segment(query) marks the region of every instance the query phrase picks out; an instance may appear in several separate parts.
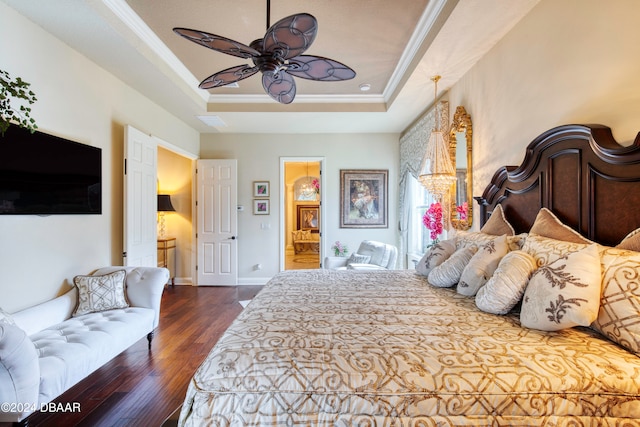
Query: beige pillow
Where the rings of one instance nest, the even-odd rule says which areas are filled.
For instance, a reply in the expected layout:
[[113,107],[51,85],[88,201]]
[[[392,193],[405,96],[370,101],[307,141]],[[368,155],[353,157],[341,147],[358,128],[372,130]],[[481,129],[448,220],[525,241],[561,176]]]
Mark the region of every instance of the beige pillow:
[[588,326],[597,319],[600,303],[601,281],[601,269],[600,258],[597,245],[593,244],[576,252],[572,252],[559,259],[541,267],[532,274],[524,294],[520,316],[521,324],[526,327],[546,331],[555,331],[576,326]]
[[457,286],[457,292],[463,295],[470,296],[474,296],[493,274],[502,258],[509,252],[509,248],[506,235],[502,235],[481,246],[464,269]]
[[629,250],[633,251],[640,252],[640,227],[627,235],[616,247],[616,248]]
[[600,253],[603,273],[602,289],[599,314],[592,327],[608,338],[640,356],[640,253],[613,248],[604,248]]
[[571,228],[563,224],[551,211],[546,208],[542,208],[538,213],[534,222],[529,232],[531,234],[535,234],[554,239],[568,242],[577,243],[589,244],[594,243],[587,239]]
[[424,276],[428,276],[428,275],[432,269],[441,264],[451,256],[456,251],[456,239],[451,239],[436,243],[428,250],[417,264],[415,268],[418,273]]
[[78,276],[74,277],[73,281],[78,290],[78,302],[75,310],[72,316],[79,316],[89,313],[129,307],[124,291],[126,274],[125,270],[119,270],[108,274],[100,276]]
[[484,286],[480,288],[476,295],[476,306],[481,310],[490,313],[502,315],[508,313],[521,299],[527,285],[530,275],[537,267],[532,256],[523,251],[513,251],[506,254],[502,259],[493,275]]
[[429,283],[437,287],[453,287],[460,279],[462,272],[472,257],[478,250],[477,246],[469,246],[459,249],[441,264],[432,269],[428,276]]
[[522,249],[534,257],[538,267],[551,263],[567,255],[568,253],[577,251],[586,248],[589,244],[567,242],[541,236],[530,232],[526,239]]
[[495,207],[490,217],[487,221],[483,226],[480,231],[487,234],[496,235],[507,235],[512,236],[516,234],[513,228],[510,223],[506,220],[502,206],[499,204],[495,206]]

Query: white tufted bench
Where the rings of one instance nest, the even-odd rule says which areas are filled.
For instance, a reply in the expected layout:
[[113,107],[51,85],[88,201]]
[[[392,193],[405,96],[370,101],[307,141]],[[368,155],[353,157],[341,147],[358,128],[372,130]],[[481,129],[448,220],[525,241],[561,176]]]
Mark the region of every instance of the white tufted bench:
[[146,335],[151,349],[152,332],[158,324],[161,298],[164,287],[170,277],[166,268],[140,267],[108,267],[97,271],[93,275],[100,275],[123,269],[127,270],[126,291],[130,307],[86,314],[76,317],[71,317],[76,305],[77,293],[75,288],[55,299],[12,314],[16,326],[0,322],[0,402],[34,403],[19,413],[0,413],[0,422],[22,420],[35,408],[52,400]]

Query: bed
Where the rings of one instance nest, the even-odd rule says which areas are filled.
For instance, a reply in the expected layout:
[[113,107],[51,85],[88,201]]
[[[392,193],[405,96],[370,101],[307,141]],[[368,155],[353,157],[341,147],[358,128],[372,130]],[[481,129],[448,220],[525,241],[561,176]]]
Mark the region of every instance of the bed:
[[[475,254],[499,243],[509,247],[508,253],[534,262],[520,295],[503,315],[479,309],[481,291],[494,288],[519,258],[502,257],[474,296],[464,294],[464,271],[455,286],[434,286],[431,275],[413,270],[365,271],[308,270],[286,271],[275,276],[244,310],[215,345],[190,382],[180,417],[179,425],[309,426],[314,425],[365,426],[457,426],[466,425],[543,426],[640,426],[640,253],[628,249],[640,235],[632,233],[640,224],[640,136],[631,147],[619,147],[606,127],[570,125],[551,129],[529,144],[523,165],[499,169],[479,200],[482,230],[462,233],[450,240],[453,252],[430,271],[453,263],[454,255],[471,250]],[[596,282],[596,322],[549,331],[526,325],[552,317],[536,318],[533,289],[548,276],[537,271],[556,271],[558,263],[575,267],[574,274]],[[510,236],[488,233],[498,220],[514,229]],[[568,241],[542,235],[555,227],[568,235]],[[583,286],[567,274],[563,283],[554,283],[564,289]],[[562,307],[560,321],[575,321],[571,307]],[[584,294],[570,300],[581,301],[580,311],[594,302]],[[541,247],[554,250],[534,252]],[[425,256],[424,263],[437,258]],[[547,222],[540,223],[541,211]]]

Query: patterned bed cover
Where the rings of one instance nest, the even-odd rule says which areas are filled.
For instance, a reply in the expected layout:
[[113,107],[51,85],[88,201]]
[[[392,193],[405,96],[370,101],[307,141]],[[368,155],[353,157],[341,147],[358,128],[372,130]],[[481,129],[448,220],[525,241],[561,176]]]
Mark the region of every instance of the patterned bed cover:
[[472,298],[457,294],[455,289],[434,288],[412,270],[376,271],[299,270],[283,272],[274,277],[230,326],[191,379],[180,417],[180,425],[303,426],[454,426],[467,425],[640,426],[640,358],[584,327],[550,333],[521,328],[517,315],[497,316],[478,311]]

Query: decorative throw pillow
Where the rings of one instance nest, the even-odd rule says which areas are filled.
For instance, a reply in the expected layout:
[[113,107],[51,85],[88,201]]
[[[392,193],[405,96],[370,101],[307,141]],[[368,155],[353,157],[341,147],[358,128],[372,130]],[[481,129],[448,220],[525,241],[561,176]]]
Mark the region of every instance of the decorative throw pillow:
[[457,283],[460,279],[462,272],[472,257],[478,250],[477,246],[467,246],[469,247],[460,248],[441,264],[432,269],[428,276],[428,282],[432,285],[438,287],[451,287]]
[[457,231],[455,235],[456,237],[456,248],[458,249],[470,246],[481,246],[491,241],[497,236],[481,232]]
[[457,292],[463,295],[470,296],[474,296],[478,291],[491,277],[498,266],[500,261],[509,251],[507,240],[507,236],[503,235],[498,237],[487,243],[481,246],[471,259],[464,269],[457,286]]
[[541,208],[537,215],[535,220],[529,232],[535,234],[554,239],[574,243],[592,244],[592,242],[581,235],[576,231],[564,224],[547,208]]
[[506,220],[502,206],[499,204],[495,206],[495,207],[491,215],[487,221],[482,227],[480,231],[487,234],[496,235],[507,235],[512,236],[516,234],[513,228],[510,223]]
[[0,323],[5,323],[11,325],[15,325],[15,322],[12,316],[1,308],[0,309]]
[[603,269],[602,291],[598,316],[592,327],[608,338],[640,356],[640,253],[614,248],[604,248],[600,255]]
[[480,288],[476,295],[476,306],[481,310],[489,313],[502,315],[508,313],[521,299],[524,293],[531,274],[537,267],[534,258],[524,251],[512,251],[505,255],[500,262],[492,277],[488,280],[486,284]]
[[555,331],[580,325],[588,326],[597,319],[600,304],[601,282],[601,269],[600,258],[597,245],[593,244],[576,252],[572,252],[557,260],[541,267],[532,274],[524,294],[520,316],[521,324],[526,327],[546,331]]
[[533,233],[529,233],[524,244],[522,249],[534,257],[538,267],[551,263],[565,256],[569,253],[577,251],[586,248],[587,244],[562,241],[538,235]]
[[425,254],[416,265],[415,269],[420,274],[427,277],[431,270],[445,261],[456,251],[456,239],[450,239],[438,243],[432,246]]
[[347,260],[347,265],[356,264],[366,264],[370,262],[371,258],[371,256],[367,255],[361,255],[356,253],[352,253]]
[[125,308],[129,306],[124,291],[126,274],[126,270],[120,270],[101,276],[78,276],[74,277],[73,281],[78,290],[78,303],[72,316],[78,316],[89,313],[109,310],[114,309]]
[[627,235],[616,247],[616,248],[620,249],[624,249],[633,251],[640,252],[640,227]]

